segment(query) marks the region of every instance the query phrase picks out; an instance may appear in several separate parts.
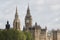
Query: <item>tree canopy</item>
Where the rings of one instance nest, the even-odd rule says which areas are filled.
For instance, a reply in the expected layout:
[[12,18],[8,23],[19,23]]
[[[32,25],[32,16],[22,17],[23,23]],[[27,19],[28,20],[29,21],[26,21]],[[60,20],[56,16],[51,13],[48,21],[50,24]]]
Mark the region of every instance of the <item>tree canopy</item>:
[[10,29],[8,30],[0,30],[0,40],[32,40],[32,36],[30,32],[18,31],[19,30]]

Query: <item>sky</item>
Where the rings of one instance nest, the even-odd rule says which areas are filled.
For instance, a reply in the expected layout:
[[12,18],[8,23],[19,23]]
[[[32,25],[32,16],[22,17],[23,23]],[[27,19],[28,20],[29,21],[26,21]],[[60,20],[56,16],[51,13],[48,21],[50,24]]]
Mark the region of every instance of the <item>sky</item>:
[[24,23],[25,20],[24,19],[27,12],[28,5],[29,3],[30,12],[32,16],[32,22],[34,26],[35,22],[38,22],[36,23],[42,27],[42,28],[46,28],[44,27],[46,26],[48,30],[56,29],[60,29],[60,0],[0,0],[0,29],[4,29],[7,21],[8,20],[12,28],[13,26],[13,21],[15,17],[16,6],[17,6],[19,17],[21,25],[21,30],[23,27],[24,25],[25,27],[25,21]]

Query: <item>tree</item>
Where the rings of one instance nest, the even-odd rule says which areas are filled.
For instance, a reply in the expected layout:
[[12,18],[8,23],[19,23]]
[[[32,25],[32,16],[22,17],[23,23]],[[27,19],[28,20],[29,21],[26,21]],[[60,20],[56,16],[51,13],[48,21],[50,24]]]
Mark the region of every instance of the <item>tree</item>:
[[0,40],[32,40],[32,36],[30,32],[18,31],[19,30],[10,29],[8,30],[0,30]]
[[30,32],[24,32],[24,33],[26,36],[26,40],[33,40],[33,38]]

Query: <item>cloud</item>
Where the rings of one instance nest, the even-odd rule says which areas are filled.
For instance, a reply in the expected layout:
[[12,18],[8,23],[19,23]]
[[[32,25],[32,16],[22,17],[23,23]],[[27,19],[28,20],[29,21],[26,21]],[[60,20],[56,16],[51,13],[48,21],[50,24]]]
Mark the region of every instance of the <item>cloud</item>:
[[50,6],[52,11],[60,10],[60,5],[52,5]]
[[49,5],[53,5],[60,4],[60,0],[47,0],[47,2]]
[[[0,9],[0,21],[1,25],[0,23],[0,28],[5,28],[6,21],[9,20],[12,28],[13,26],[13,22],[15,14],[16,4],[18,7],[18,12],[21,23],[21,27],[25,26],[24,25],[24,21],[26,20],[24,20],[27,10],[28,4],[29,2],[30,10],[31,14],[33,18],[32,17],[33,21],[33,24],[36,22],[43,27],[47,26],[49,30],[50,29],[55,28],[55,27],[59,28],[60,24],[59,26],[60,23],[59,21],[60,19],[60,0],[0,0],[0,6],[1,4]],[[3,27],[3,25],[4,25],[4,26]]]

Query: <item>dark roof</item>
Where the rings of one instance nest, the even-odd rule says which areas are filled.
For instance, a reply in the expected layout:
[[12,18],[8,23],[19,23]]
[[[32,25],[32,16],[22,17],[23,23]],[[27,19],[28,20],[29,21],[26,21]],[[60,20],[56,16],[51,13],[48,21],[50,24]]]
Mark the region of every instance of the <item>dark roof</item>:
[[41,29],[41,34],[45,34],[46,33],[46,29]]
[[41,31],[46,31],[46,29],[41,29]]

